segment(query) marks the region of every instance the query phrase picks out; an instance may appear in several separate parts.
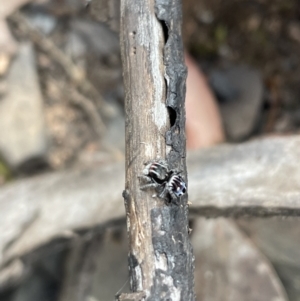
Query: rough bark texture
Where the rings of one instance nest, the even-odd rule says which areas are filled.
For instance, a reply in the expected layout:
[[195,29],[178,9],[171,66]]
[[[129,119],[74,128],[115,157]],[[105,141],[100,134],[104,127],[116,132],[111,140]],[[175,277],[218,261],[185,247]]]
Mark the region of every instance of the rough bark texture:
[[185,160],[185,115],[184,104],[186,69],[183,59],[183,49],[181,37],[181,5],[179,0],[157,1],[151,0],[143,1],[123,0],[121,4],[121,44],[125,87],[126,133],[126,179],[124,195],[126,209],[130,249],[129,264],[132,292],[145,292],[145,300],[194,300],[193,283],[193,257],[188,235],[188,216],[187,195],[181,198],[179,205],[173,202],[169,204],[161,199],[152,197],[153,191],[141,191],[138,176],[142,174],[143,164],[147,161],[155,159],[166,159],[170,168],[184,171],[182,175],[187,180]]

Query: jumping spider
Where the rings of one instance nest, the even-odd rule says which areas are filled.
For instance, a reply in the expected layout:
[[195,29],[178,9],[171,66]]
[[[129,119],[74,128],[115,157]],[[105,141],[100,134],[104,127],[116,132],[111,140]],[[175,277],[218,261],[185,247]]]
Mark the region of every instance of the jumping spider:
[[145,189],[153,187],[158,193],[158,197],[164,199],[168,199],[168,195],[172,200],[178,201],[179,197],[186,193],[186,185],[183,178],[179,174],[181,172],[174,170],[169,170],[167,162],[164,160],[160,159],[158,160],[153,160],[145,163],[146,167],[143,171],[143,175],[138,177],[144,180],[147,184],[141,186],[140,189],[144,190]]

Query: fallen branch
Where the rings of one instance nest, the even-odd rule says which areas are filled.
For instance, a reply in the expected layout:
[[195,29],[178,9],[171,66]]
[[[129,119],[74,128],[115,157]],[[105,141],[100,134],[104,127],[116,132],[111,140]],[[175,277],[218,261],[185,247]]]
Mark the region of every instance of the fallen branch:
[[[17,258],[54,239],[60,237],[67,239],[72,239],[76,230],[98,227],[103,227],[125,218],[122,200],[120,193],[124,184],[124,163],[106,166],[99,168],[95,162],[92,167],[84,170],[76,170],[55,173],[19,181],[5,186],[0,189],[0,228],[10,230],[0,232],[0,266],[4,265],[13,258]],[[210,217],[221,216],[300,216],[300,167],[298,163],[300,155],[300,136],[295,136],[288,137],[266,138],[238,145],[224,145],[205,150],[190,153],[188,157],[189,187],[190,210],[194,215]],[[66,219],[66,211],[71,213]]]

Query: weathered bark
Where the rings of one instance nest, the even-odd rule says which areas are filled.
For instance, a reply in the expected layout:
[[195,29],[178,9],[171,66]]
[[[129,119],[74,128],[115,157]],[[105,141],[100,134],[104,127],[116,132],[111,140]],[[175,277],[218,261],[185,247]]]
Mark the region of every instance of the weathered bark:
[[161,199],[152,197],[153,191],[149,190],[141,191],[138,177],[142,172],[145,162],[154,159],[166,159],[170,169],[182,170],[183,177],[187,180],[185,158],[185,115],[184,104],[186,69],[183,59],[183,48],[181,38],[181,5],[179,0],[168,1],[152,0],[143,1],[123,0],[121,4],[121,44],[125,90],[126,132],[126,180],[124,194],[130,247],[129,264],[132,291],[137,293],[135,298],[132,294],[126,297],[141,300],[141,291],[145,296],[145,300],[194,300],[193,283],[193,256],[188,234],[188,214],[187,195],[181,197],[179,205],[172,202],[168,203]]

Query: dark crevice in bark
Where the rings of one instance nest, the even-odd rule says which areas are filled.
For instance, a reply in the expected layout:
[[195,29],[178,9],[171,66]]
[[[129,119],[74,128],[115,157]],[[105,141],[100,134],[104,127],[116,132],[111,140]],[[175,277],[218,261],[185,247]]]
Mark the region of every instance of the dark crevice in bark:
[[167,25],[164,21],[160,21],[162,27],[164,38],[165,44],[167,43],[169,35],[169,30]]
[[[163,300],[174,300],[179,296],[180,300],[188,301],[196,300],[193,289],[194,283],[193,273],[194,269],[194,259],[189,238],[187,194],[180,198],[180,203],[176,205],[173,201],[167,206],[160,207],[152,209],[151,214],[151,219],[152,225],[161,225],[159,229],[152,226],[152,241],[154,248],[157,262],[162,264],[161,268],[156,269],[156,273],[151,290],[151,297],[147,300],[162,300],[162,291],[164,296]],[[164,57],[166,90],[166,106],[168,110],[170,122],[170,127],[166,133],[166,144],[172,148],[166,155],[166,159],[170,168],[173,169],[182,170],[182,174],[187,183],[186,163],[185,160],[186,155],[185,118],[185,83],[187,72],[186,65],[185,67],[181,31],[181,0],[155,0],[155,7],[156,16],[162,25],[165,38],[165,44],[163,53]],[[173,282],[173,290],[170,290],[170,286],[165,285],[166,279]]]
[[168,110],[170,122],[170,127],[173,127],[175,125],[177,117],[177,113],[176,112],[172,107],[168,107]]

